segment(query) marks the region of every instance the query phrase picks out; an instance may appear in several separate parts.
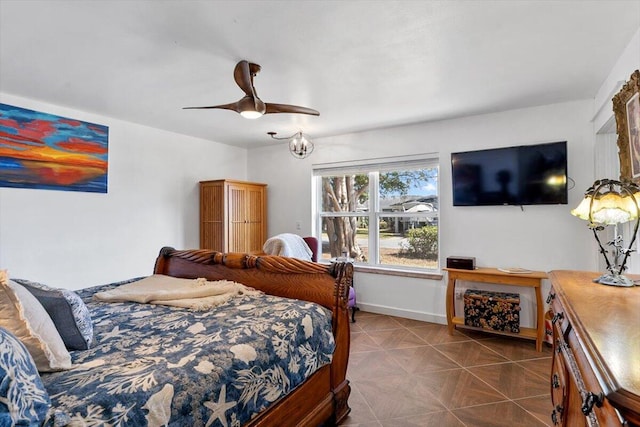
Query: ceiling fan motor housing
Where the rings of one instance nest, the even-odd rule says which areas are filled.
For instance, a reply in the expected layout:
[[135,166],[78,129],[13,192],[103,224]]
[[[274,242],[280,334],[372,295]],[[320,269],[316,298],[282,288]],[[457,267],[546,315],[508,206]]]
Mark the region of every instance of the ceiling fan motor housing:
[[237,102],[238,111],[244,116],[250,118],[256,118],[261,116],[266,112],[266,107],[264,103],[258,98],[247,95]]

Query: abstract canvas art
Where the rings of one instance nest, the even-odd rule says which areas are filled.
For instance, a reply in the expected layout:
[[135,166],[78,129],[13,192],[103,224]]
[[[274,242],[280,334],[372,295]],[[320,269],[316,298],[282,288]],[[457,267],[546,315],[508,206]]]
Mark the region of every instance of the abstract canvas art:
[[0,187],[43,189],[101,193],[107,193],[108,151],[108,126],[100,125],[0,103]]

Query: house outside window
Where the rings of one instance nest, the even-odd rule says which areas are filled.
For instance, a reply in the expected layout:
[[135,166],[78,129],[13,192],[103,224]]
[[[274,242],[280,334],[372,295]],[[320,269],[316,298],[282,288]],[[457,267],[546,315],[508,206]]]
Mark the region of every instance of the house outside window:
[[321,259],[326,260],[348,256],[358,264],[404,270],[437,270],[439,266],[439,230],[438,159],[433,157],[415,158],[409,159],[392,159],[346,164],[315,165],[314,169],[315,201],[315,232],[322,244]]

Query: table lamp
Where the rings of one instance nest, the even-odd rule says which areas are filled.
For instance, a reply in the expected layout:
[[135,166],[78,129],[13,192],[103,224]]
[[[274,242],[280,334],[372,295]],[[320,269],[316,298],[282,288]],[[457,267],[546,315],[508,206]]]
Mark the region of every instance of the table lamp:
[[[634,286],[634,282],[623,275],[629,254],[636,250],[631,248],[635,242],[640,222],[640,209],[638,203],[640,199],[640,187],[632,182],[604,179],[595,181],[593,185],[586,190],[584,199],[576,208],[572,210],[571,214],[587,221],[589,228],[593,230],[594,236],[598,243],[600,252],[605,258],[607,273],[594,280],[594,282],[607,285],[628,287]],[[612,248],[613,261],[610,261],[608,253],[601,242],[598,232],[603,231],[607,225],[614,225],[614,238],[606,244]],[[635,221],[633,233],[629,246],[625,248],[622,237],[618,232],[618,224]]]

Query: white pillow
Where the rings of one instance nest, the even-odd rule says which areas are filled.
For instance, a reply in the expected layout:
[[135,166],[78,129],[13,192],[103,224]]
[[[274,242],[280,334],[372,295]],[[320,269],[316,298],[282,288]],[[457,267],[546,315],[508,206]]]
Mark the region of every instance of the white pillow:
[[46,372],[71,369],[71,358],[52,320],[41,304],[30,292],[20,285],[7,279],[6,274],[0,274],[0,325],[11,332],[25,345],[35,362],[38,371]]

